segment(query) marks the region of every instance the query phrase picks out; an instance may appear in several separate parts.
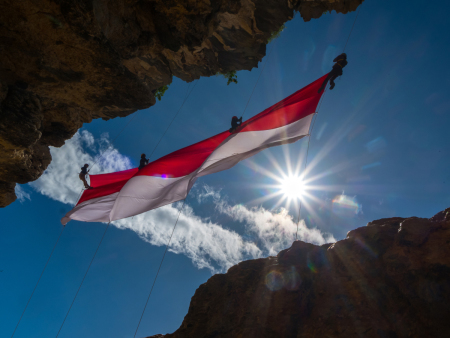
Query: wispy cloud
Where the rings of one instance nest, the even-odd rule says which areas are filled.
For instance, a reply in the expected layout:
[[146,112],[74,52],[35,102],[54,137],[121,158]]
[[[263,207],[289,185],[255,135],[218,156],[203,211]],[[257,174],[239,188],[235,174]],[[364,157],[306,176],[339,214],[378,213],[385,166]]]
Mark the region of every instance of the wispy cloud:
[[[258,207],[248,208],[242,205],[231,206],[222,200],[216,200],[216,209],[220,212],[227,215],[235,220],[243,223],[247,232],[252,235],[265,256],[270,255],[276,255],[278,252],[291,246],[296,237],[297,229],[297,224],[285,208],[281,208],[276,212],[267,210],[262,207]],[[302,219],[298,225],[298,240],[320,245],[327,243],[335,242],[337,240],[330,234],[323,234],[320,230],[308,228]]]
[[220,190],[215,190],[211,187],[207,185],[203,185],[201,189],[200,190],[196,192],[196,197],[198,202],[201,203],[208,199],[208,198],[212,198],[217,203],[220,199]]
[[[249,208],[229,205],[221,193],[208,186],[203,186],[191,193],[198,203],[213,200],[216,211],[228,218],[230,222],[237,221],[243,223],[247,236],[243,236],[208,219],[197,216],[191,206],[185,205],[179,219],[169,250],[178,254],[183,254],[190,258],[196,267],[209,269],[213,272],[223,271],[243,260],[273,255],[290,246],[295,238],[296,224],[285,210],[272,212],[262,208]],[[130,159],[116,150],[110,143],[106,134],[97,140],[87,131],[78,133],[61,148],[50,148],[53,160],[43,176],[30,184],[35,190],[46,196],[66,204],[75,204],[83,185],[77,176],[83,163],[93,163],[98,159],[95,173],[109,172],[127,169],[131,167]],[[180,202],[153,210],[143,214],[114,222],[114,226],[121,229],[129,229],[135,232],[144,240],[153,245],[160,246],[166,245],[181,207]],[[335,241],[333,237],[325,235],[318,230],[307,228],[303,222],[299,224],[299,239],[318,244]]]
[[21,203],[25,202],[27,200],[31,200],[30,194],[25,191],[19,184],[16,184],[15,188],[15,192],[18,199]]
[[[230,230],[224,229],[218,224],[206,221],[195,215],[191,207],[185,205],[180,217],[170,245],[170,251],[179,254],[183,254],[190,258],[194,264],[199,268],[207,268],[214,272],[223,271],[245,259],[257,258],[262,256],[262,251],[253,243],[243,240],[239,234]],[[175,206],[167,206],[153,210],[147,213],[136,216],[132,219],[130,218],[113,222],[117,227],[125,229],[130,229],[138,233],[140,237],[153,245],[161,246],[166,245],[178,214],[178,208],[182,206],[178,202]]]

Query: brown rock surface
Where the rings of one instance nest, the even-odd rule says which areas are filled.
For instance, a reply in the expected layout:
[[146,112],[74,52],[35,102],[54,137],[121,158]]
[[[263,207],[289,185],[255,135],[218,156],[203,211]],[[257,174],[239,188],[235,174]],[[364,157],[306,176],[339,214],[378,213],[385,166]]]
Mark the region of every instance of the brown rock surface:
[[37,179],[51,161],[48,146],[62,146],[82,125],[96,118],[107,119],[126,116],[139,109],[147,108],[155,103],[154,93],[157,88],[171,83],[173,76],[189,81],[221,72],[244,69],[249,70],[256,66],[265,54],[265,45],[269,36],[293,16],[294,10],[299,10],[305,21],[320,17],[327,9],[345,13],[355,9],[363,0],[0,0],[0,208],[15,200],[10,188],[17,182],[24,183]]
[[176,338],[201,337],[414,337],[450,337],[450,208],[429,219],[414,217],[381,219],[349,232],[346,239],[330,244],[318,246],[298,241],[294,242],[291,248],[280,252],[277,256],[243,262],[229,269],[227,273],[215,275],[197,289],[191,301],[188,313],[179,329],[172,334],[152,337]]

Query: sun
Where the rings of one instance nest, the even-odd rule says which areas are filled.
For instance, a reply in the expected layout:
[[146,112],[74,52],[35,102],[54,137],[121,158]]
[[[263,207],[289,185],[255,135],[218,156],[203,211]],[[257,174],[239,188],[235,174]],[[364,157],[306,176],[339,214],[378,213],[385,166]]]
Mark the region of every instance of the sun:
[[[321,217],[317,210],[321,213],[327,205],[327,201],[322,199],[317,195],[328,196],[328,193],[334,193],[338,190],[342,191],[342,187],[329,184],[321,184],[323,179],[327,177],[338,173],[348,168],[347,161],[333,166],[327,166],[326,170],[313,174],[329,152],[334,149],[335,144],[331,143],[330,145],[325,147],[311,158],[308,164],[305,161],[307,150],[303,152],[296,150],[292,155],[290,147],[282,148],[284,155],[284,161],[270,152],[264,152],[267,158],[268,162],[263,165],[257,163],[253,160],[248,160],[244,162],[249,169],[259,175],[265,176],[266,180],[258,184],[254,184],[259,196],[250,201],[253,205],[260,205],[264,203],[270,204],[271,210],[279,210],[276,208],[282,208],[288,212],[298,217],[305,212],[317,222]],[[338,203],[334,202],[338,207]]]
[[282,180],[280,185],[280,189],[284,196],[285,197],[289,199],[300,199],[303,195],[305,191],[305,185],[301,177],[297,176],[290,176],[286,177]]

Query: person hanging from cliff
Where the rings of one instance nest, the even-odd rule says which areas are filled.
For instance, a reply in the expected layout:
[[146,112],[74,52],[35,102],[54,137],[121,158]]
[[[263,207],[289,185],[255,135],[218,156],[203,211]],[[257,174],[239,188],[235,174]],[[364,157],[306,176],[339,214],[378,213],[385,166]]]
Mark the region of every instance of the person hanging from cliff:
[[79,173],[79,177],[80,179],[84,184],[85,189],[91,189],[93,188],[89,186],[86,180],[86,175],[88,174],[89,170],[87,170],[87,169],[89,165],[87,164],[86,164],[82,167],[81,168],[81,172]]
[[332,68],[332,69],[322,84],[321,88],[317,91],[320,93],[324,90],[326,86],[328,81],[330,81],[330,90],[331,90],[335,87],[335,83],[334,80],[338,77],[342,75],[343,75],[343,68],[348,64],[347,59],[347,55],[344,53],[342,53],[333,60],[335,63]]
[[242,123],[242,117],[238,119],[237,116],[233,116],[231,122],[231,126],[232,126],[229,130],[230,133],[233,133]]
[[142,154],[141,155],[140,164],[138,169],[140,170],[146,166],[149,162],[149,159],[146,159],[146,154],[144,153]]

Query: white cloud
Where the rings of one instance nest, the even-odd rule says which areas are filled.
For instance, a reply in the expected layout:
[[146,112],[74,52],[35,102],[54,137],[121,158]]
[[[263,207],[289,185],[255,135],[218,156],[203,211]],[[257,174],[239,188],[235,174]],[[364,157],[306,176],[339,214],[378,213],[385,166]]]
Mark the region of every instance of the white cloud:
[[[213,272],[223,271],[243,260],[277,254],[281,250],[289,247],[295,238],[296,225],[286,211],[274,213],[262,208],[248,208],[241,206],[229,206],[221,197],[220,191],[216,191],[210,187],[204,185],[201,189],[191,192],[200,204],[211,198],[217,211],[233,220],[244,223],[245,230],[253,237],[251,241],[245,239],[238,233],[194,214],[193,210],[189,205],[185,205],[179,219],[169,250],[178,254],[183,254],[190,258],[196,267],[209,269]],[[93,164],[97,158],[98,163],[93,172],[98,173],[124,170],[131,167],[131,160],[112,147],[106,134],[97,140],[87,131],[78,133],[61,148],[50,148],[53,160],[44,174],[36,181],[29,184],[43,195],[66,204],[75,204],[82,188],[82,183],[77,176],[83,163]],[[111,223],[121,229],[129,229],[135,232],[144,240],[153,245],[161,246],[166,245],[176,220],[181,203],[179,202],[140,215]],[[327,237],[316,229],[308,229],[303,223],[300,224],[299,239],[318,244],[335,241],[332,236]]]
[[18,199],[21,203],[25,202],[26,199],[31,200],[30,195],[30,194],[25,191],[19,184],[16,184],[15,188],[15,192]]
[[[253,234],[253,236],[258,243],[259,248],[263,251],[264,256],[271,255],[276,255],[278,252],[291,246],[296,237],[297,229],[297,224],[288,213],[287,209],[281,208],[279,212],[273,212],[260,207],[248,208],[242,205],[229,206],[224,200],[216,201],[216,209],[220,212],[227,215],[237,221],[244,223],[247,232]],[[309,229],[302,219],[298,225],[298,239],[302,241],[319,245],[334,242],[337,240],[330,234],[324,234],[318,229]]]
[[196,193],[196,197],[198,202],[201,203],[206,200],[206,199],[211,198],[216,202],[220,200],[220,190],[217,191],[213,189],[207,185],[203,185],[202,189]]
[[[90,164],[93,173],[100,173],[116,171],[131,168],[131,162],[129,158],[118,153],[117,149],[111,147],[107,135],[102,135],[101,139],[96,142],[92,134],[87,131],[83,131],[75,134],[63,147],[59,148],[50,147],[52,158],[52,162],[44,173],[37,181],[29,183],[33,188],[42,194],[56,200],[66,204],[75,204],[81,192],[83,185],[78,176],[82,166],[86,163]],[[93,156],[83,149],[86,147],[93,152],[97,153],[97,156]],[[97,159],[98,163],[94,165]]]
[[[173,236],[169,250],[178,254],[183,254],[190,258],[194,264],[199,268],[208,268],[213,272],[225,270],[245,259],[261,257],[262,253],[260,249],[254,244],[243,240],[241,236],[235,232],[223,228],[219,225],[202,219],[194,214],[192,208],[187,205],[185,205],[181,214]],[[177,208],[172,206],[166,206],[134,217],[114,222],[117,227],[122,228],[130,229],[138,233],[140,237],[154,245],[161,246],[166,245],[167,243],[179,212]],[[179,209],[182,203],[176,203]]]

